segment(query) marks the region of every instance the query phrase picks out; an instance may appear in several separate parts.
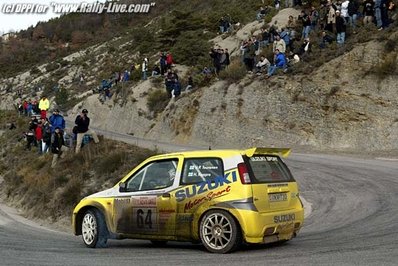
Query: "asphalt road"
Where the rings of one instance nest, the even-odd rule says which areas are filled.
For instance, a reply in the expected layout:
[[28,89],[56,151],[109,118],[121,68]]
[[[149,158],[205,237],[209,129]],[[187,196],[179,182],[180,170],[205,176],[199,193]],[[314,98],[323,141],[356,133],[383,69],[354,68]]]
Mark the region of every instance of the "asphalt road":
[[283,245],[265,245],[244,247],[233,254],[220,255],[207,253],[201,245],[173,242],[162,248],[152,247],[149,241],[123,240],[110,240],[108,249],[87,249],[80,238],[69,234],[50,231],[35,225],[12,214],[12,210],[1,205],[0,212],[0,265],[350,265],[398,265],[398,161],[373,160],[355,159],[346,157],[325,155],[293,154],[287,161],[300,186],[301,194],[311,205],[312,211],[306,219],[305,224],[298,237]]

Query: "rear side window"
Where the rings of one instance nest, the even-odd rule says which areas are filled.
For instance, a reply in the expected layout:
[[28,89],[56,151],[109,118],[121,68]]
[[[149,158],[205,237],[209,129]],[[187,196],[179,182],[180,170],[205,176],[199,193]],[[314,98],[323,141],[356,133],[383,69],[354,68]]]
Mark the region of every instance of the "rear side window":
[[223,164],[221,159],[217,158],[195,158],[191,159],[186,159],[184,165],[183,174],[181,184],[192,184],[210,181],[210,182],[214,181],[216,177],[223,176]]
[[247,158],[246,162],[247,161],[250,167],[251,171],[252,183],[264,183],[281,182],[285,182],[294,181],[294,179],[286,165],[283,162],[278,156],[268,155],[255,156]]

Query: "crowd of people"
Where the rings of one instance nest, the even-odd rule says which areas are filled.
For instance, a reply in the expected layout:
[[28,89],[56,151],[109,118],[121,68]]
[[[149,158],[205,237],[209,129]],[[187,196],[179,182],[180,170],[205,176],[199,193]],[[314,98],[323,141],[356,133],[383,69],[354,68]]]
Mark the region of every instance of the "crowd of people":
[[[242,53],[242,61],[249,73],[255,72],[259,74],[266,72],[266,79],[275,74],[276,70],[280,69],[286,72],[289,66],[298,62],[310,52],[314,44],[323,50],[335,42],[339,46],[345,45],[347,29],[350,34],[356,34],[358,27],[367,25],[373,23],[380,30],[386,28],[390,23],[390,13],[395,10],[395,6],[392,0],[355,0],[346,0],[333,2],[329,0],[321,3],[319,7],[312,6],[308,9],[303,9],[297,19],[290,15],[287,23],[283,28],[279,29],[273,26],[261,28],[261,34],[257,37],[252,37],[242,42],[240,49]],[[260,55],[262,48],[272,45],[273,58],[268,58]],[[256,20],[262,20],[269,10],[269,7],[265,8],[261,7],[256,16]],[[296,1],[292,3],[286,1],[285,6],[297,5],[301,5],[301,2]]]
[[70,134],[66,129],[66,125],[64,117],[60,113],[59,109],[55,108],[51,115],[43,114],[43,112],[38,112],[34,109],[30,112],[26,112],[18,109],[19,115],[24,115],[32,119],[29,121],[28,130],[22,134],[26,142],[25,150],[31,150],[34,146],[39,155],[45,154],[51,152],[53,156],[51,167],[54,168],[59,158],[63,158],[68,151],[75,146],[75,152],[79,153],[82,146],[89,143],[92,138],[96,144],[100,141],[94,130],[89,129],[90,120],[87,115],[88,111],[85,109],[75,118],[75,126]]

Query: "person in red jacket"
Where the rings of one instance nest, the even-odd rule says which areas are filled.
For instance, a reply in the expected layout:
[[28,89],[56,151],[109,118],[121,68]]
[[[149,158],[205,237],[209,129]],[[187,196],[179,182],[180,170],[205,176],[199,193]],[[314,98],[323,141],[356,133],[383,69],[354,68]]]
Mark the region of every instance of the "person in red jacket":
[[41,154],[42,154],[42,148],[43,132],[42,122],[43,121],[39,120],[37,125],[35,129],[35,135],[38,146],[38,153]]
[[166,68],[169,69],[171,68],[174,62],[173,61],[172,54],[169,52],[167,52],[166,57]]

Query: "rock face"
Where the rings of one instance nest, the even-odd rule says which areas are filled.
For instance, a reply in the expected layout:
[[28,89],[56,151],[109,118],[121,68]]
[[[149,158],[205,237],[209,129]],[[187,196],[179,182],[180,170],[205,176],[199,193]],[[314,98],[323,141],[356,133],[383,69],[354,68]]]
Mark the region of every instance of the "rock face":
[[[90,115],[95,126],[156,140],[197,145],[225,147],[274,146],[305,147],[319,149],[329,149],[361,152],[398,149],[398,100],[396,96],[396,79],[390,77],[379,82],[376,76],[371,74],[363,74],[371,71],[378,56],[370,51],[378,51],[382,49],[381,44],[376,42],[369,42],[324,65],[309,76],[293,76],[279,75],[267,80],[262,80],[256,76],[247,75],[239,84],[228,84],[224,81],[218,81],[210,87],[202,88],[171,101],[162,114],[155,120],[150,120],[144,103],[145,97],[122,107],[101,105],[91,97],[83,103],[84,107],[94,110]],[[148,80],[137,87],[138,94],[149,88]]]
[[[398,150],[398,120],[397,77],[391,74],[381,78],[373,73],[376,65],[383,60],[384,43],[374,41],[363,44],[358,44],[353,50],[324,64],[314,72],[305,76],[297,74],[293,75],[279,74],[267,80],[257,76],[247,75],[238,84],[218,81],[209,87],[199,88],[176,99],[171,99],[164,111],[156,117],[147,109],[147,96],[149,91],[157,89],[150,80],[138,82],[138,85],[126,88],[126,97],[118,100],[110,99],[103,104],[97,99],[98,95],[91,95],[91,90],[78,96],[82,101],[67,113],[71,121],[82,108],[88,108],[93,127],[161,141],[195,145],[225,147],[275,146],[306,147],[321,150],[342,150],[358,152],[390,150]],[[1,89],[0,109],[11,109],[17,98]],[[220,46],[236,45],[244,36],[243,31],[255,30],[258,26],[256,22],[243,28],[242,34],[232,40],[227,38]],[[17,87],[33,81],[31,76],[26,73],[7,81]],[[79,66],[71,66],[64,76],[64,80],[74,78],[79,71]],[[181,78],[188,69],[180,67]],[[44,79],[50,73],[44,73],[36,79]],[[70,60],[80,55],[74,53]],[[398,56],[394,51],[390,56]]]

